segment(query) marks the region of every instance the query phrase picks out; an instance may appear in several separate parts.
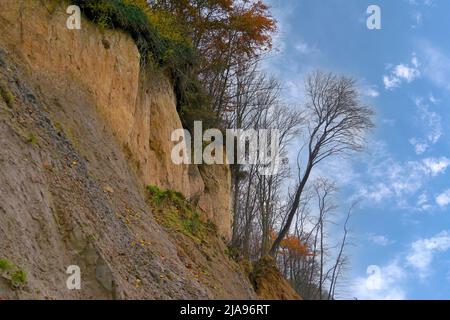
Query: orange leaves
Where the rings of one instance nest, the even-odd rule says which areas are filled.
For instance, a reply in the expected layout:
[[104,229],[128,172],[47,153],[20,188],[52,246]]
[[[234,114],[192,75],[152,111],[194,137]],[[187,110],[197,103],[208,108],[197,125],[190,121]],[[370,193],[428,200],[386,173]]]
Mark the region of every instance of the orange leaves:
[[276,32],[276,23],[268,11],[268,7],[261,1],[257,1],[247,8],[241,8],[232,13],[230,20],[231,24],[239,33],[239,43],[244,46],[242,50],[246,50],[248,55],[253,55],[257,50],[262,51],[266,49],[270,49],[272,45],[271,38],[271,33]]
[[175,1],[163,0],[153,5],[154,9],[162,9],[171,13],[186,29],[191,36],[194,43],[202,53],[207,55],[207,60],[213,60],[219,56],[227,54],[230,50],[230,46],[235,47],[231,50],[237,55],[244,54],[251,58],[261,52],[271,48],[272,44],[271,34],[276,31],[276,22],[269,12],[268,6],[264,4],[262,0],[254,1],[219,0],[181,0]]
[[306,245],[302,243],[300,239],[297,237],[288,235],[282,240],[280,245],[281,249],[283,249],[287,250],[291,253],[298,255],[307,256],[311,255]]
[[[284,254],[288,253],[292,255],[305,256],[312,256],[313,254],[309,252],[308,246],[298,237],[293,235],[288,235],[281,241],[280,245],[281,253]],[[270,234],[270,238],[273,240],[277,238],[277,234],[274,233],[276,232],[271,231]]]

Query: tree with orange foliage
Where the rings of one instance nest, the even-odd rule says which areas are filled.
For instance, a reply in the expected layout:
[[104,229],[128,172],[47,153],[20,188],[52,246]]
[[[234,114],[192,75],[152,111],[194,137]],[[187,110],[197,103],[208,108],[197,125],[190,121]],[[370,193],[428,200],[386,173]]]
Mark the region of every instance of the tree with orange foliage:
[[149,1],[153,9],[172,13],[183,26],[197,48],[208,57],[213,52],[227,51],[232,40],[236,41],[239,45],[235,50],[245,53],[248,57],[252,57],[265,50],[271,48],[272,42],[272,34],[276,29],[276,24],[269,12],[269,8],[260,0],[256,1],[214,0],[160,0],[156,1]]
[[313,254],[309,252],[307,245],[302,242],[297,236],[291,235],[287,235],[283,240],[280,245],[281,250],[282,248],[282,254],[284,250],[288,251],[290,255],[305,256],[310,256]]
[[[314,255],[309,251],[308,245],[301,240],[300,237],[293,235],[289,235],[284,238],[280,244],[280,249],[279,253],[305,257]],[[270,239],[273,241],[279,236],[272,230],[270,233]]]
[[276,30],[276,22],[269,12],[269,8],[261,0],[253,1],[246,0],[242,1],[232,0],[160,0],[156,1],[149,1],[153,9],[171,13],[183,27],[187,34],[191,39],[195,48],[199,51],[200,63],[199,74],[205,87],[212,100],[212,108],[220,118],[227,111],[233,109],[232,90],[234,76],[239,70],[239,66],[256,59],[264,52],[268,51],[272,46],[272,35]]

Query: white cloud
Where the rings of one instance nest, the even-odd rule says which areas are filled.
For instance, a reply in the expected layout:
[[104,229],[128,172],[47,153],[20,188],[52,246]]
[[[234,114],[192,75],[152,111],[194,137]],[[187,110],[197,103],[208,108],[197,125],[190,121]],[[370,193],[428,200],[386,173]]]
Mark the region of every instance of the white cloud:
[[450,91],[450,59],[439,49],[435,47],[427,41],[423,41],[419,44],[422,49],[423,60],[426,61],[423,72],[426,77],[439,87]]
[[421,141],[415,138],[413,138],[409,140],[410,144],[414,147],[416,155],[420,155],[426,152],[429,147],[429,145],[425,142],[423,140]]
[[393,196],[393,191],[383,183],[379,183],[377,184],[372,186],[366,187],[362,187],[361,191],[360,192],[360,196],[368,200],[378,203],[382,202],[384,200]]
[[[438,113],[431,110],[429,105],[425,103],[423,98],[416,98],[414,101],[418,111],[419,115],[420,121],[426,131],[424,138],[413,138],[408,141],[412,144],[415,150],[416,154],[420,155],[427,151],[430,147],[438,142],[443,135],[442,118]],[[430,102],[433,99],[430,97]]]
[[449,159],[445,157],[440,157],[442,158],[428,158],[423,160],[424,165],[430,170],[432,176],[435,176],[441,173],[445,172],[445,171],[450,165],[450,159]]
[[400,267],[396,261],[395,261],[383,267],[371,266],[367,268],[368,277],[359,277],[355,279],[353,287],[353,294],[357,299],[364,300],[401,300],[406,299],[406,293],[401,285],[406,276],[405,271]]
[[316,47],[310,45],[307,43],[303,41],[299,41],[295,46],[296,51],[301,54],[304,55],[315,54],[320,53],[320,49],[319,51]]
[[414,53],[412,58],[411,61],[412,65],[416,68],[420,67],[419,66],[419,62],[417,57],[415,53]]
[[375,244],[381,246],[387,246],[393,243],[388,237],[383,235],[369,234],[368,239]]
[[450,249],[450,232],[444,231],[431,238],[418,240],[411,244],[410,251],[406,258],[407,262],[411,266],[419,272],[419,276],[423,278],[428,276],[431,271],[431,264],[434,258],[435,254],[440,252],[444,252]]
[[403,82],[410,83],[412,82],[421,76],[421,73],[419,69],[420,65],[418,59],[414,53],[411,60],[411,65],[403,63],[397,65],[389,68],[390,72],[388,75],[383,75],[383,82],[386,90],[392,90],[400,86]]
[[447,207],[450,203],[450,189],[449,189],[444,192],[440,194],[436,197],[436,203],[441,207]]
[[407,194],[411,194],[419,190],[428,176],[428,171],[421,162],[415,161],[410,161],[403,164],[393,162],[390,167],[387,168],[386,173],[389,185],[394,192],[398,196],[402,196]]
[[313,177],[320,177],[325,176],[330,178],[334,181],[337,181],[341,187],[353,185],[360,177],[358,173],[355,170],[350,160],[337,158],[332,158],[325,164],[318,166],[316,171],[313,175]]
[[[403,64],[399,64],[401,65],[398,65],[394,68],[393,73],[395,76],[401,80],[405,80],[408,84],[414,80],[420,76],[420,71],[415,66],[411,67],[408,67],[410,66]],[[413,60],[413,64],[417,64],[417,60],[414,56]]]
[[428,126],[429,130],[427,137],[430,143],[434,144],[438,142],[441,137],[443,133],[441,117],[435,111],[431,111],[428,105],[424,103],[422,99],[416,99],[416,105],[420,114],[421,120]]
[[368,97],[375,98],[379,96],[380,94],[376,88],[377,87],[371,86],[366,86],[361,89],[361,94],[366,96]]
[[429,7],[433,5],[434,4],[434,0],[408,0],[409,4],[417,6],[420,5],[424,5]]
[[428,201],[428,197],[425,193],[421,193],[423,194],[420,194],[417,200],[416,205],[420,210],[425,211],[431,208],[431,206]]
[[396,259],[386,265],[381,267],[375,265],[367,267],[367,277],[358,277],[354,280],[352,288],[352,296],[362,300],[381,300],[386,299],[395,300],[406,299],[407,295],[404,288],[407,280],[423,279],[429,276],[433,270],[433,263],[438,253],[442,253],[450,250],[450,231],[443,231],[430,238],[423,238],[411,243],[407,251],[398,255]]
[[432,104],[436,104],[435,105],[439,103],[440,101],[439,99],[435,98],[435,97],[432,93],[429,95],[429,99]]
[[400,86],[401,82],[400,79],[397,78],[392,76],[385,76],[387,75],[383,76],[383,82],[386,90],[391,90]]
[[[358,196],[370,203],[381,204],[385,204],[390,200],[394,201],[399,208],[405,209],[426,210],[430,208],[430,203],[424,201],[425,196],[419,197],[424,193],[424,188],[430,180],[440,175],[445,173],[450,166],[450,159],[446,157],[430,157],[419,160],[403,162],[396,161],[383,147],[377,147],[377,142],[369,143],[370,148],[368,158],[363,159],[367,164],[367,174],[362,178],[366,179],[358,185]],[[374,150],[370,149],[378,148]]]

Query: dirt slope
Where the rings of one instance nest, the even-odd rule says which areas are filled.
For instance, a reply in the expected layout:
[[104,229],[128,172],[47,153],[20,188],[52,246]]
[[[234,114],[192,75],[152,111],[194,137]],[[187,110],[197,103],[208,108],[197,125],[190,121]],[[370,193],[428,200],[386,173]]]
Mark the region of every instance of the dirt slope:
[[[26,73],[8,58],[9,54],[2,50],[0,54],[0,79],[2,91],[12,99],[0,99],[0,255],[26,271],[28,279],[23,287],[13,290],[5,276],[0,278],[0,296],[11,298],[146,298],[151,299],[251,298],[255,297],[249,282],[239,268],[222,253],[209,263],[217,278],[217,283],[210,287],[191,275],[197,266],[194,260],[204,253],[194,247],[190,249],[190,256],[180,259],[178,249],[173,240],[154,220],[145,200],[144,191],[109,129],[90,105],[82,90],[73,85],[73,100],[59,101],[42,96]],[[70,265],[80,265],[82,272],[82,291],[67,291],[65,269]]]
[[267,300],[303,300],[293,289],[277,268],[274,260],[268,257],[264,257],[254,264],[252,272],[250,273],[250,277],[257,295],[260,299]]

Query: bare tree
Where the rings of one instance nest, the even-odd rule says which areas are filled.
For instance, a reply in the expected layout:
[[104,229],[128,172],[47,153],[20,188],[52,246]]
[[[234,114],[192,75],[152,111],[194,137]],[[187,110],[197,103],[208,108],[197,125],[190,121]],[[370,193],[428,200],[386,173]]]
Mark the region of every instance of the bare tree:
[[373,127],[372,117],[374,111],[361,103],[355,80],[350,78],[329,73],[315,72],[306,78],[306,93],[308,101],[305,107],[308,121],[308,135],[306,143],[307,155],[307,160],[304,170],[298,164],[299,180],[292,203],[289,208],[286,220],[272,246],[270,254],[275,256],[281,242],[288,233],[296,213],[300,204],[300,200],[313,169],[317,164],[330,157],[345,154],[354,151],[362,151],[364,144],[364,140],[367,130]]
[[[264,165],[260,164],[245,165],[239,164],[231,164],[233,192],[233,228],[232,247],[240,248],[244,258],[260,257],[262,252],[269,253],[271,242],[269,236],[275,222],[275,217],[285,209],[281,203],[283,199],[280,194],[284,179],[288,176],[288,166],[281,164],[279,173],[272,175],[265,175],[261,173]],[[233,86],[233,94],[229,94],[233,106],[226,114],[226,122],[229,128],[248,130],[267,129],[271,135],[270,129],[277,129],[279,133],[278,137],[280,158],[287,152],[287,145],[297,133],[302,118],[300,113],[292,110],[280,101],[280,86],[276,79],[269,77],[259,70],[257,63],[251,63],[241,64],[238,72],[234,75]],[[271,141],[271,136],[267,139]]]
[[[264,116],[272,106],[277,105],[280,91],[278,82],[274,79],[259,71],[257,63],[250,63],[242,64],[235,75],[232,88],[233,94],[230,93],[233,107],[225,115],[227,126],[230,128],[246,130],[251,129],[258,129],[262,127],[261,123]],[[255,199],[251,198],[255,196],[255,190],[253,190],[253,178],[256,178],[257,166],[249,169],[240,164],[236,163],[231,165],[233,192],[233,232],[232,243],[234,247],[238,247],[245,237],[249,236],[248,231],[242,230],[242,224],[249,226],[252,221],[251,217],[254,206]],[[245,204],[245,212],[242,211],[242,200]],[[246,199],[241,199],[243,194]],[[242,234],[247,231],[247,236]],[[245,176],[250,179],[244,179]]]
[[319,255],[320,259],[319,264],[319,279],[318,283],[319,299],[322,300],[323,298],[323,286],[326,279],[327,279],[326,274],[324,274],[325,260],[325,255],[326,249],[324,244],[325,240],[325,224],[327,216],[335,210],[337,209],[337,207],[332,199],[337,190],[334,184],[323,178],[319,178],[314,187],[315,193],[316,193],[319,211],[318,225],[319,235],[320,240],[319,243]]
[[348,225],[354,208],[357,204],[357,202],[353,202],[349,209],[348,209],[346,217],[343,228],[344,229],[343,234],[342,240],[340,245],[338,254],[334,266],[330,269],[332,272],[330,280],[330,284],[328,292],[328,300],[334,299],[335,295],[335,291],[339,276],[342,270],[342,266],[346,263],[346,258],[344,252],[347,245],[348,234],[349,232]]
[[[341,240],[337,243],[329,242],[328,233],[333,230],[329,227],[339,224],[333,217],[338,208],[336,200],[337,189],[332,181],[323,177],[318,177],[314,182],[305,192],[295,221],[295,236],[309,249],[304,255],[294,251],[286,250],[282,243],[277,258],[278,264],[283,274],[291,283],[294,289],[306,300],[333,300],[336,295],[336,289],[338,285],[342,286],[344,274],[349,261],[345,250],[349,244],[349,223],[352,213],[357,202],[352,203],[344,218],[343,227],[344,231]],[[317,213],[312,214],[309,208],[317,208]]]

